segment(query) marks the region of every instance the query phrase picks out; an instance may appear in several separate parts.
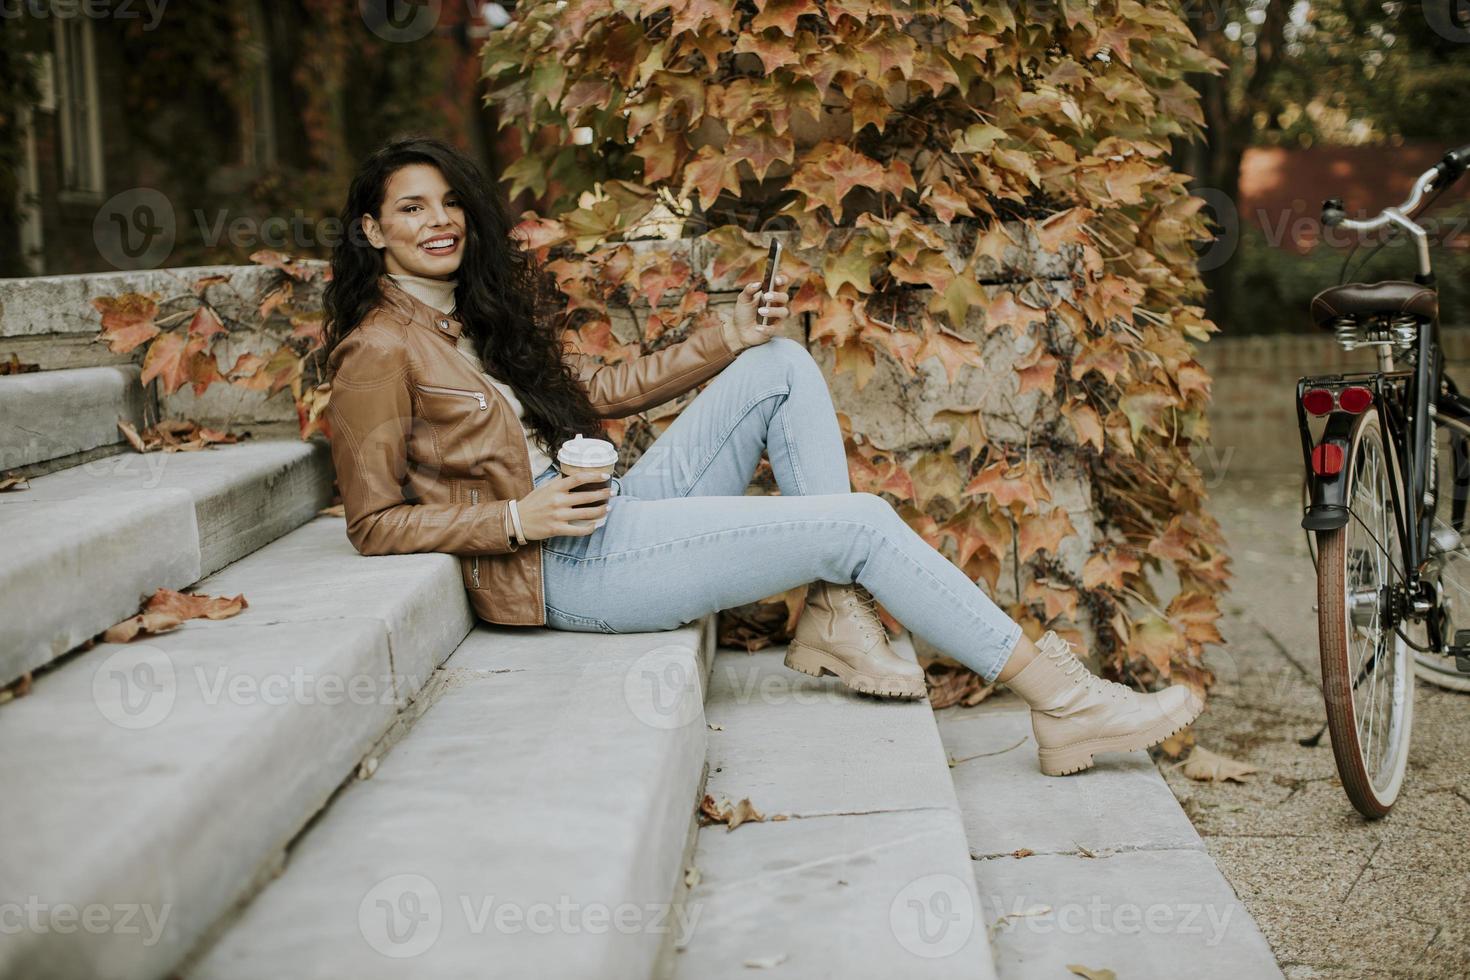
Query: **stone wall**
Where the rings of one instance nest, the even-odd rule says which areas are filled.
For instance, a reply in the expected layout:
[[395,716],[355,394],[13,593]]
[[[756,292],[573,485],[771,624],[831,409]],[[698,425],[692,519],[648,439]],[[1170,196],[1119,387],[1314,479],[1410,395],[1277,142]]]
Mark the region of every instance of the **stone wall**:
[[[1057,406],[1039,390],[1018,395],[1019,379],[1012,365],[1040,342],[1037,324],[1021,338],[1008,328],[989,333],[977,308],[958,331],[982,346],[984,367],[962,366],[951,384],[938,360],[930,357],[913,375],[880,352],[873,376],[860,391],[851,372],[834,373],[832,349],[809,338],[809,315],[790,318],[783,333],[809,347],[830,383],[837,409],[851,417],[854,432],[905,461],[949,444],[950,425],[932,418],[939,410],[979,406],[989,436],[1024,443],[1027,431],[1055,416]],[[48,369],[127,361],[96,340],[99,316],[89,304],[92,297],[150,291],[165,297],[188,297],[195,280],[212,275],[225,275],[229,282],[210,287],[209,297],[228,314],[252,322],[250,312],[282,275],[271,268],[252,266],[195,268],[0,281],[0,359],[12,353]],[[1043,253],[1030,232],[1019,223],[1007,226],[1016,243],[1000,262],[981,257],[977,277],[984,284],[1008,284],[1041,298],[1070,295],[1077,253],[1071,245],[1058,254]],[[163,399],[162,414],[216,424],[229,421],[236,429],[258,423],[295,423],[289,391],[269,397],[217,383],[198,399],[187,388]],[[1062,543],[1060,559],[1069,572],[1079,573],[1096,537],[1086,473],[1066,461],[1050,477],[1056,504],[1065,507],[1078,535]],[[656,250],[680,259],[704,276],[712,307],[728,313],[742,284],[729,275],[715,275],[712,245],[702,239],[636,241],[628,244],[637,252]],[[647,305],[612,311],[613,332],[623,343],[638,339]],[[225,369],[246,349],[264,353],[275,346],[250,337],[225,339],[215,348]],[[820,270],[825,252],[819,247],[793,248],[783,269],[797,278],[802,263]],[[1017,600],[1016,571],[1008,558],[1003,561],[995,601],[1004,604]],[[950,245],[951,264],[958,269],[968,257],[973,243],[957,240],[958,229],[934,228]],[[657,417],[672,414],[693,397],[692,393],[652,413]],[[922,305],[928,289],[920,286],[909,299]],[[677,306],[680,297],[669,293],[660,306]]]

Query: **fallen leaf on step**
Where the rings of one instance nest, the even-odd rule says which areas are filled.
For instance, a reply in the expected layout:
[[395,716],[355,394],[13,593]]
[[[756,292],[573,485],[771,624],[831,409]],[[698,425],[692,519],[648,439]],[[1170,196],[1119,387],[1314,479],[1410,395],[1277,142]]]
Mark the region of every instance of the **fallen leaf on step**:
[[102,641],[117,643],[129,642],[142,634],[158,634],[175,628],[188,619],[203,618],[214,620],[231,618],[249,606],[243,595],[232,597],[213,597],[205,595],[180,593],[169,589],[159,589],[146,600],[140,613],[109,628],[102,635]]
[[989,926],[989,932],[992,937],[1012,919],[1045,915],[1052,912],[1052,907],[1045,905],[1030,906],[1022,911],[1001,915]]
[[1032,856],[1035,852],[1031,849],[1022,847],[1017,849],[1011,853],[1012,856],[1018,859]]
[[768,819],[772,822],[777,822],[789,820],[789,814],[775,814]]
[[717,804],[711,795],[705,794],[700,806],[700,812],[703,818],[703,823],[725,823],[729,832],[745,822],[762,822],[766,819],[754,806],[748,798],[743,798],[732,806],[728,800]]
[[723,731],[724,729],[722,725],[712,723],[708,723],[707,726],[709,730],[714,731]]
[[338,503],[322,509],[318,511],[318,516],[339,517],[345,517],[345,504]]
[[686,868],[684,879],[686,886],[692,889],[698,884],[701,878],[701,872],[696,866]]
[[925,677],[931,709],[936,710],[956,705],[963,706],[975,706],[995,692],[995,684],[986,684],[979,675],[962,665],[942,659],[937,659],[925,665]]
[[1077,847],[1079,855],[1085,858],[1096,858],[1098,853],[1075,841],[1074,840],[1074,845]]
[[1068,964],[1067,968],[1071,973],[1084,977],[1088,980],[1116,980],[1116,973],[1109,969],[1091,968],[1076,964]]
[[0,492],[12,492],[28,490],[29,486],[27,479],[18,475],[11,473],[0,475]]
[[14,375],[39,371],[41,367],[37,364],[21,362],[17,354],[10,353],[8,360],[0,361],[0,375]]
[[124,437],[135,451],[142,453],[157,451],[169,452],[198,451],[217,444],[233,444],[243,437],[202,426],[196,422],[180,419],[164,420],[139,432],[130,422],[119,418],[117,425]]
[[1257,771],[1256,767],[1214,753],[1197,744],[1186,760],[1182,763],[1184,774],[1189,778],[1201,781],[1222,781],[1231,780],[1244,783],[1244,777]]
[[787,953],[780,953],[771,956],[752,958],[743,961],[744,966],[750,968],[772,968],[787,960]]

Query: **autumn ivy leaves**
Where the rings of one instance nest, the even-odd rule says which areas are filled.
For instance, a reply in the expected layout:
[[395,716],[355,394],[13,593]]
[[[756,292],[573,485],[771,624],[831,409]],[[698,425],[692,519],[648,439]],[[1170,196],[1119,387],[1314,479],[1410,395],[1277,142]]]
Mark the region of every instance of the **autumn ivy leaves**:
[[[1108,660],[1147,683],[1166,676],[1203,688],[1211,679],[1199,660],[1203,644],[1213,642],[1227,561],[1190,448],[1205,436],[1209,379],[1192,352],[1216,328],[1203,318],[1192,242],[1209,237],[1199,205],[1167,163],[1172,138],[1199,138],[1202,115],[1185,76],[1221,67],[1201,53],[1174,3],[1092,2],[875,5],[847,0],[642,0],[527,2],[485,48],[485,73],[504,119],[519,130],[526,153],[503,173],[509,191],[551,192],[551,216],[527,215],[520,231],[554,266],[585,348],[615,358],[706,316],[711,282],[739,281],[757,269],[766,229],[790,228],[802,244],[790,252],[794,313],[806,313],[810,340],[833,349],[834,369],[862,389],[883,369],[915,378],[936,363],[956,390],[1010,339],[1015,401],[1039,397],[1052,403],[1051,419],[1023,432],[980,405],[947,404],[929,420],[950,430],[949,444],[906,456],[875,446],[845,420],[854,486],[888,493],[909,521],[974,576],[996,584],[1003,559],[1020,562],[1013,613],[1033,631],[1091,624]],[[1092,552],[1077,570],[1057,557],[1079,530],[1052,490],[1071,471],[1091,485]],[[698,230],[708,266],[698,270],[676,250],[631,249],[644,220],[663,212]],[[653,303],[642,338],[614,338],[606,308],[641,298]],[[1180,587],[1167,601],[1154,593],[1148,571],[1171,564]],[[591,127],[591,145],[540,137]],[[656,305],[670,289],[684,294],[677,307]]]
[[[296,287],[318,281],[327,273],[324,263],[303,261],[265,250],[252,255],[252,261],[280,270],[279,280],[256,301],[238,296],[226,275],[207,275],[187,284],[188,291],[165,298],[156,293],[94,298],[91,305],[101,315],[101,337],[113,353],[123,354],[142,349],[142,384],[158,381],[164,394],[170,395],[189,385],[197,396],[217,382],[270,395],[289,389],[295,402],[303,438],[325,428],[326,386],[311,386],[305,378],[305,363],[322,345],[322,311],[316,298],[296,297]],[[218,339],[248,340],[268,353],[243,352],[227,367],[221,367],[216,350]],[[233,306],[245,305],[254,316],[242,323],[221,315],[218,297],[223,294],[234,300]]]

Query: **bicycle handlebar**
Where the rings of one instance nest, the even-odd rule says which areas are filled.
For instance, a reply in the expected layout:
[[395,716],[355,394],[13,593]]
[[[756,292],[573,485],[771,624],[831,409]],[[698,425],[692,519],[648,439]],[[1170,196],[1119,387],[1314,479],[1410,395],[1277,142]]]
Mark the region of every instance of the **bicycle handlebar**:
[[1426,195],[1431,189],[1442,190],[1457,181],[1470,167],[1470,143],[1445,154],[1440,162],[1418,177],[1409,198],[1402,205],[1385,209],[1372,219],[1348,219],[1342,198],[1332,198],[1323,202],[1321,221],[1324,226],[1333,227],[1340,225],[1355,231],[1371,231],[1396,223],[1407,223],[1423,204]]

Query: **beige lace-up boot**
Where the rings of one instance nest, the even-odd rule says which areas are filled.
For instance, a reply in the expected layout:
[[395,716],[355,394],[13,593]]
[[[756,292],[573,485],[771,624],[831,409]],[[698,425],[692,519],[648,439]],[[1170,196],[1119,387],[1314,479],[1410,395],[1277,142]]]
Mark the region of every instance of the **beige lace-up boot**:
[[1144,694],[1094,675],[1072,652],[1070,642],[1049,630],[1037,641],[1038,655],[1005,684],[1030,704],[1032,726],[1038,747],[1041,772],[1048,775],[1067,775],[1093,766],[1093,754],[1100,751],[1130,751],[1156,744],[1191,723],[1203,709],[1203,701],[1192,689],[1179,684],[1158,692]]
[[810,585],[806,602],[784,662],[791,669],[819,677],[826,673],[834,674],[847,686],[859,692],[888,697],[923,697],[927,692],[922,668],[896,654],[890,646],[887,633],[876,611],[874,598],[861,586],[816,581]]

